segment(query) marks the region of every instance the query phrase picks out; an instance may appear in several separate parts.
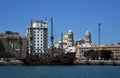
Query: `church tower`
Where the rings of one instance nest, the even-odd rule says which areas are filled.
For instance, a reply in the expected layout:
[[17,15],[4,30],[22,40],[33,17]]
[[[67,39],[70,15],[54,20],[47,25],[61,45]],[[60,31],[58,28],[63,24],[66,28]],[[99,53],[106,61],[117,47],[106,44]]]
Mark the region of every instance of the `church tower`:
[[91,34],[88,30],[85,35],[86,37],[86,38],[85,42],[88,43],[92,43],[91,38]]
[[74,35],[72,30],[69,30],[68,33],[68,38],[69,46],[73,46],[74,44],[74,38],[73,37]]

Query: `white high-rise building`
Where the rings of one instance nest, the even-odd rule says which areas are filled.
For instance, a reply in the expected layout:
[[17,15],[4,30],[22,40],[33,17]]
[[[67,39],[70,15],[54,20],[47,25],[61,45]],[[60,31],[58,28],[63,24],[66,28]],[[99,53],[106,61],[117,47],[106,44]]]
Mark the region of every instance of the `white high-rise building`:
[[47,21],[37,20],[32,20],[31,22],[31,26],[27,28],[27,32],[28,42],[28,54],[34,54],[32,55],[36,54],[47,53],[48,47],[48,34]]

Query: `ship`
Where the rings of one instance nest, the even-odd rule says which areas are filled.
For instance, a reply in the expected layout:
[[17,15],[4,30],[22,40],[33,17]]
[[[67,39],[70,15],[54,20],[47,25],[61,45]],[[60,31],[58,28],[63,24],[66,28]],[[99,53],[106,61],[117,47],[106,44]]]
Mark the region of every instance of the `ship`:
[[29,67],[29,65],[33,66],[42,65],[74,65],[75,55],[75,53],[65,53],[67,54],[62,54],[61,56],[61,54],[50,57],[49,55],[44,56],[40,57],[35,55],[29,56],[28,56],[23,60],[26,66],[27,64]]
[[33,65],[31,66],[40,65],[74,65],[75,55],[77,53],[73,52],[66,52],[68,53],[63,52],[63,42],[62,45],[62,49],[60,53],[56,53],[54,49],[54,45],[53,42],[54,38],[53,31],[53,20],[51,16],[51,34],[50,38],[51,42],[51,51],[45,54],[37,55],[27,55],[23,60],[26,66],[27,65]]

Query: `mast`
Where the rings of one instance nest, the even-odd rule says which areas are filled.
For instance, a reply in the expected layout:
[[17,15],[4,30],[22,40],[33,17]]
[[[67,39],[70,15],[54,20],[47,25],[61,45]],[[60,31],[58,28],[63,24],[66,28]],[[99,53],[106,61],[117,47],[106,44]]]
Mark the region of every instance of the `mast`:
[[51,16],[51,36],[50,37],[51,41],[51,45],[52,51],[51,49],[52,56],[54,52],[53,51],[54,43],[53,45],[54,40],[53,29],[53,18]]

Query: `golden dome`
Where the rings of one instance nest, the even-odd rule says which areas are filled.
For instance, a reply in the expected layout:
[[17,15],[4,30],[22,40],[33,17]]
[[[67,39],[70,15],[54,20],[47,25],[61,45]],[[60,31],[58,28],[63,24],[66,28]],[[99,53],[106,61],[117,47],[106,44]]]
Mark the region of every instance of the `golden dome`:
[[68,34],[64,35],[63,39],[66,40],[68,39]]

